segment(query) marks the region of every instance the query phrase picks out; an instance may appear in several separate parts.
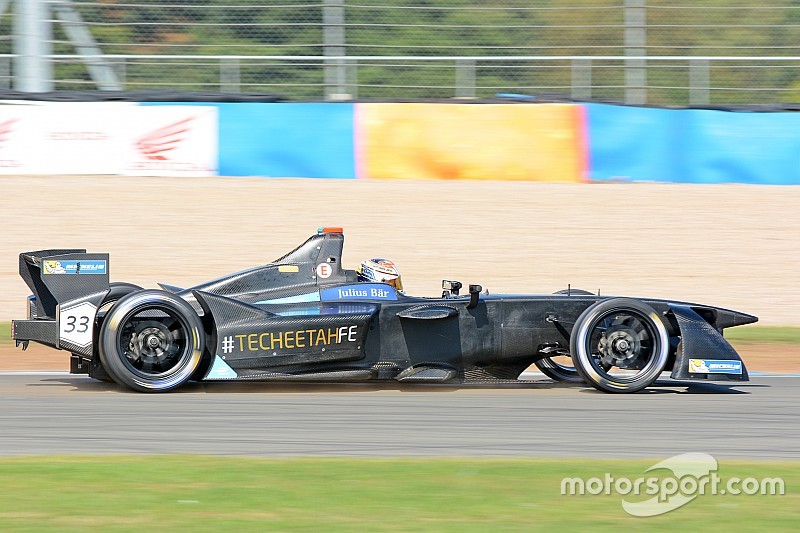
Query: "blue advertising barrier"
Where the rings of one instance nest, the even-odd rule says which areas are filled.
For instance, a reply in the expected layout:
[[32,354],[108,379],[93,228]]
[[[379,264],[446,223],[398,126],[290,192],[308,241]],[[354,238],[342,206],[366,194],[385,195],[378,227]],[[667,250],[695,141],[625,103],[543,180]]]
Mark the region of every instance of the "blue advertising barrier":
[[[219,109],[219,174],[229,176],[302,177],[309,178],[355,178],[354,136],[353,129],[354,104],[336,103],[185,103],[182,105],[213,105]],[[144,103],[140,105],[177,105],[174,103]]]
[[[782,112],[736,112],[709,110],[642,108],[601,104],[585,104],[587,112],[588,168],[589,179],[595,181],[650,181],[696,183],[800,184],[800,113]],[[219,174],[231,176],[249,176],[327,178],[356,178],[356,142],[366,142],[354,139],[354,105],[341,103],[144,103],[140,105],[213,105],[219,109]]]
[[692,183],[711,183],[732,182],[758,184],[800,184],[800,133],[800,114],[787,112],[770,113],[656,109],[594,104],[587,104],[589,151],[589,174],[591,180],[654,181]]

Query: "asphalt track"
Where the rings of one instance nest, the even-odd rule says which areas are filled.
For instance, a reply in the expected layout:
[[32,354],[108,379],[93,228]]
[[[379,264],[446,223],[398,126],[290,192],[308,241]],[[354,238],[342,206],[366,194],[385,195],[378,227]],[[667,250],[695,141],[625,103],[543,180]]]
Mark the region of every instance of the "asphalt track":
[[640,457],[661,458],[684,452],[707,452],[719,458],[765,459],[800,459],[800,376],[758,376],[748,383],[729,384],[659,381],[650,389],[634,395],[607,395],[582,386],[569,386],[540,379],[530,383],[498,387],[331,385],[280,385],[265,383],[192,383],[176,393],[157,395],[132,394],[113,385],[63,373],[7,373],[0,375],[0,455],[57,454],[115,454],[186,453],[261,456],[445,456],[520,457],[541,456],[582,457]]

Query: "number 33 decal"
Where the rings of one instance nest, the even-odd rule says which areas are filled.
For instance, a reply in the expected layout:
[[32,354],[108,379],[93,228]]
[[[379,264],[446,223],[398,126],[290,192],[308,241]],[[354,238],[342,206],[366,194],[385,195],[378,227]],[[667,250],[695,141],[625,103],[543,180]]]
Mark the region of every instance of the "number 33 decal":
[[[79,317],[73,315],[68,317],[67,323],[63,330],[61,330],[65,333],[70,333],[74,331],[81,333],[86,332],[88,329],[90,318],[84,315]],[[76,326],[76,322],[79,322],[77,328]]]
[[59,338],[62,343],[68,343],[82,347],[90,345],[93,339],[93,325],[96,315],[97,309],[93,304],[86,302],[81,303],[70,307],[60,309],[59,319],[60,323],[60,327]]

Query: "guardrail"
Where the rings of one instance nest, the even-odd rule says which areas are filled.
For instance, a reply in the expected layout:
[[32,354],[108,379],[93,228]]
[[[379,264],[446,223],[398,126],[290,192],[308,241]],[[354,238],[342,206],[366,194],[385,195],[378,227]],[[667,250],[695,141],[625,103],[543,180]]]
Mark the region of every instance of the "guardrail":
[[[103,80],[92,79],[89,72],[103,72],[98,67],[111,68],[121,89],[168,88],[233,92],[279,92],[292,99],[347,100],[361,98],[463,98],[490,97],[500,93],[519,93],[523,94],[560,93],[576,100],[600,99],[635,104],[677,105],[771,104],[800,101],[800,56],[607,56],[301,56],[112,54],[92,55],[57,55],[45,56],[53,64],[54,86],[58,89],[93,88]],[[0,55],[0,86],[11,87],[13,54]]]

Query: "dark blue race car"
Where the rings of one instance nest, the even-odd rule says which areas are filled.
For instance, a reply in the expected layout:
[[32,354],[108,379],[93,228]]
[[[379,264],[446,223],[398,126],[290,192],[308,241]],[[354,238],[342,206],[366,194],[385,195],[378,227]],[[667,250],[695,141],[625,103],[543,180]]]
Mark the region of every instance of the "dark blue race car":
[[139,392],[169,391],[190,380],[350,381],[393,380],[403,382],[488,382],[515,379],[532,363],[555,381],[584,381],[605,392],[635,392],[651,384],[667,369],[674,379],[747,381],[748,373],[739,355],[723,337],[723,329],[758,321],[754,316],[715,307],[668,300],[602,296],[571,289],[545,295],[490,295],[478,285],[469,285],[464,296],[458,281],[444,281],[442,297],[427,298],[405,295],[394,265],[382,258],[365,262],[359,270],[346,270],[341,262],[344,237],[341,228],[323,228],[296,249],[273,262],[186,289],[163,285],[157,290],[109,281],[107,254],[90,254],[83,250],[47,250],[20,254],[20,274],[30,288],[28,319],[13,321],[13,337],[25,348],[30,340],[72,353],[71,371],[118,383]]

